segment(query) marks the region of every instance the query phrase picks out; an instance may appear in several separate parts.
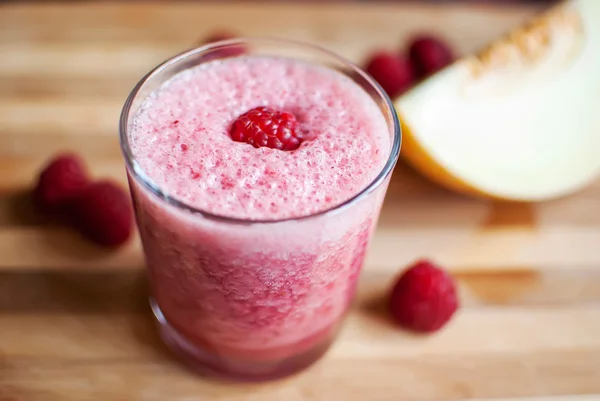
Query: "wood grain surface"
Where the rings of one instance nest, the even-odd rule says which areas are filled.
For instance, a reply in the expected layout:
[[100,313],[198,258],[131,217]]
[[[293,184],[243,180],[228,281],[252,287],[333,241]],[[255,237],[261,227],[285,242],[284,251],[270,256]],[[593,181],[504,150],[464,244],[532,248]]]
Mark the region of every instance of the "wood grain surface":
[[[537,12],[534,8],[403,5],[315,5],[161,3],[7,4],[0,8],[0,401],[51,400],[165,400],[304,401],[471,400],[588,401],[600,399],[600,181],[571,197],[536,205],[495,203],[455,195],[425,181],[401,163],[396,169],[362,278],[356,303],[339,340],[322,361],[297,377],[262,385],[239,385],[211,382],[190,373],[170,357],[158,340],[149,317],[142,258],[137,240],[115,253],[102,252],[62,227],[34,215],[27,193],[40,166],[56,151],[73,148],[85,155],[95,176],[109,176],[125,182],[117,137],[118,114],[128,92],[145,72],[168,56],[192,46],[211,30],[229,26],[246,35],[275,35],[320,43],[358,62],[376,46],[400,48],[403,40],[418,29],[443,33],[462,53],[472,51]],[[459,280],[463,309],[443,332],[427,337],[412,335],[392,327],[380,304],[386,289],[403,266],[421,256],[431,257],[452,270]]]

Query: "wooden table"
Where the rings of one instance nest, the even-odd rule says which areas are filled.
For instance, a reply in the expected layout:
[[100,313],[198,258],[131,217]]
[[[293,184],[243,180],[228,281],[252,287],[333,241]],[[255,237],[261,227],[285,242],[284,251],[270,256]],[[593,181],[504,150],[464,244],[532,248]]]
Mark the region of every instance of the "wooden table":
[[[196,42],[207,33],[222,26],[233,26],[244,35],[272,34],[321,43],[357,61],[375,46],[399,47],[409,33],[419,29],[439,31],[464,52],[471,51],[535,13],[534,8],[469,8],[465,6],[381,5],[204,5],[168,3],[151,4],[3,5],[0,14],[0,400],[146,400],[343,401],[488,399],[566,401],[600,401],[600,181],[573,197],[537,205],[505,204],[476,200],[453,194],[430,184],[401,164],[396,170],[362,279],[356,304],[339,340],[323,361],[298,377],[264,385],[227,385],[208,381],[193,375],[173,361],[157,339],[148,312],[140,249],[137,240],[115,253],[103,253],[64,229],[34,216],[26,192],[44,159],[60,149],[76,149],[88,159],[95,175],[125,179],[117,138],[117,120],[123,101],[135,82],[154,64]],[[463,308],[446,330],[429,337],[414,336],[392,327],[380,307],[381,295],[402,266],[421,256],[429,256],[451,269],[459,279]]]

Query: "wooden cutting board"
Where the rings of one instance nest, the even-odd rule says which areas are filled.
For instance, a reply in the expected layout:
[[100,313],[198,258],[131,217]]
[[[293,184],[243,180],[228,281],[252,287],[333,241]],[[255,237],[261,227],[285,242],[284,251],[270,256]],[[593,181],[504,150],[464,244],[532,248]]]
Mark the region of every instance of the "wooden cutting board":
[[[459,196],[430,184],[401,164],[395,172],[361,282],[357,301],[339,340],[323,360],[304,373],[284,381],[260,385],[236,385],[211,382],[191,374],[169,356],[156,337],[148,312],[142,258],[137,240],[115,253],[103,253],[68,231],[33,215],[27,194],[35,174],[48,157],[61,149],[74,149],[86,156],[96,177],[109,176],[125,182],[117,138],[117,119],[126,95],[139,78],[157,62],[192,45],[211,30],[229,25],[245,35],[275,35],[320,43],[356,61],[376,46],[397,47],[410,33],[421,29],[443,33],[462,53],[476,49],[534,13],[535,8],[510,8],[408,5],[309,5],[203,4],[166,2],[150,4],[108,4],[86,3],[46,5],[10,3],[0,6],[0,401],[61,400],[129,400],[340,401],[498,399],[508,400],[585,401],[600,399],[600,181],[572,197],[536,205],[494,203]],[[445,330],[431,337],[414,336],[392,327],[381,308],[381,295],[404,265],[426,255],[451,269],[459,280],[463,309]]]

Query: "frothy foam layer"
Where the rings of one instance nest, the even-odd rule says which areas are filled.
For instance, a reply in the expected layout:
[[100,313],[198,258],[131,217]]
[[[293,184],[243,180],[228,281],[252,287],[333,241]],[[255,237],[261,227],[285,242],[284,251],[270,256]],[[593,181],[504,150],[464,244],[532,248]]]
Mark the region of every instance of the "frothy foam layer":
[[[386,122],[378,107],[369,95],[348,78],[329,69],[289,59],[251,56],[207,63],[176,75],[145,101],[135,118],[130,135],[130,146],[139,165],[152,180],[169,195],[199,209],[215,214],[238,218],[269,219],[303,216],[343,203],[366,187],[382,170],[390,151],[390,137]],[[257,106],[266,106],[293,113],[299,122],[299,129],[312,138],[295,151],[284,151],[267,148],[256,149],[250,145],[233,141],[229,135],[229,127],[239,115]]]

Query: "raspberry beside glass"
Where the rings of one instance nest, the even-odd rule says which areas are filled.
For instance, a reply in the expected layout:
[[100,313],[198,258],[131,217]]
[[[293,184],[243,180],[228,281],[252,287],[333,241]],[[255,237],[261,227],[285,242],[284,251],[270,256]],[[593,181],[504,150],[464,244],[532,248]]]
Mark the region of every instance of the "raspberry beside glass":
[[[312,46],[277,40],[240,39],[206,46],[173,58],[153,71],[136,88],[126,103],[121,120],[121,138],[152,290],[152,306],[164,340],[186,361],[201,371],[246,380],[258,380],[284,376],[310,365],[326,351],[337,331],[353,297],[366,249],[380,210],[390,174],[397,160],[400,144],[398,121],[388,98],[360,70],[336,56]],[[267,139],[271,123],[254,116],[258,134],[241,135],[234,122],[249,111],[268,106],[269,117],[283,126]],[[228,45],[250,49],[246,55],[220,60]],[[254,147],[254,140],[268,142],[268,147]]]

